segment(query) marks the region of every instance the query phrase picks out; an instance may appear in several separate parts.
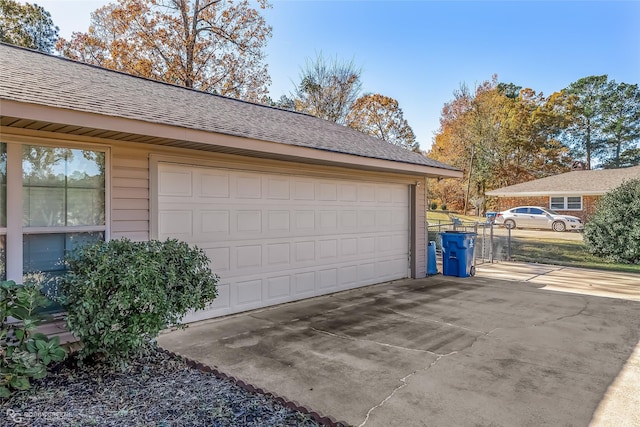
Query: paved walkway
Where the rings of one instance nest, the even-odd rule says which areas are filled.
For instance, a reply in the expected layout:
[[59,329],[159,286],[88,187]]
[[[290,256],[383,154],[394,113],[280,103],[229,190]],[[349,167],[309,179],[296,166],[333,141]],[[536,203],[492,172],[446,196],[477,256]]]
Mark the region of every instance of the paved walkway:
[[[496,263],[480,265],[476,276],[533,283],[543,285],[543,289],[603,297],[640,301],[640,275],[636,274],[612,272],[597,270],[524,263]],[[640,427],[640,341],[633,352],[614,381],[609,387],[596,412],[590,426],[595,427]]]
[[598,270],[539,264],[510,262],[480,264],[477,269],[477,277],[491,278],[512,281],[519,281],[542,285],[544,289],[572,293],[640,301],[640,274],[622,273]]

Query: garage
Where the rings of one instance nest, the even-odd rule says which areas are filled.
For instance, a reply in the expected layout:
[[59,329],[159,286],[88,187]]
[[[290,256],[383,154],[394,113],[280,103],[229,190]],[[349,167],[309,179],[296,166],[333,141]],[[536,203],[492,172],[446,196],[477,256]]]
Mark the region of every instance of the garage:
[[[220,276],[218,297],[210,307],[185,318],[186,322],[230,314],[407,277],[424,278],[427,272],[427,233],[425,221],[429,179],[463,178],[461,170],[351,128],[306,114],[161,83],[7,45],[0,45],[0,72],[0,101],[3,107],[0,116],[0,182],[6,183],[6,192],[0,191],[0,220],[0,270],[0,279],[19,281],[32,270],[25,247],[33,235],[55,235],[60,242],[79,235],[107,240],[124,239],[135,241],[174,238],[202,247],[212,260],[212,270]],[[91,189],[98,195],[91,221],[75,225],[61,221],[42,224],[39,212],[23,212],[26,201],[48,206],[56,218],[69,218],[68,203],[50,204],[51,193],[24,192],[21,171],[24,153],[34,147],[50,153],[78,153],[55,181],[64,184],[63,192],[89,189],[68,187],[67,181],[91,174]],[[67,247],[61,245],[46,255],[52,271],[59,271]],[[48,174],[47,164],[33,163],[35,174]],[[74,338],[64,331],[63,341]]]
[[396,183],[303,176],[163,162],[157,166],[158,206],[158,239],[177,238],[204,249],[212,262],[212,270],[220,275],[218,299],[208,309],[191,314],[186,321],[195,321],[386,281],[409,277],[410,185]]

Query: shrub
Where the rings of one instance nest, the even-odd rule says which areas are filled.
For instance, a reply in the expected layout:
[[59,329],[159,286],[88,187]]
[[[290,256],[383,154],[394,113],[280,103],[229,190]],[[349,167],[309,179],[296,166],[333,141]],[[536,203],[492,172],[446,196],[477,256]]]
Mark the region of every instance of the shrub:
[[66,351],[60,347],[58,336],[51,339],[41,333],[33,333],[39,324],[46,318],[39,313],[42,309],[48,306],[50,302],[42,295],[39,285],[34,283],[19,285],[12,281],[0,281],[0,318],[2,322],[0,330],[0,398],[8,398],[14,390],[26,390],[30,388],[30,378],[36,379],[45,377],[47,373],[46,367],[53,361],[62,361],[66,356]]
[[106,362],[125,367],[131,358],[144,354],[152,345],[160,331],[170,326],[179,325],[180,320],[189,310],[202,309],[217,296],[216,284],[219,278],[209,270],[209,260],[203,250],[191,247],[186,243],[175,240],[138,242],[123,239],[96,243],[78,248],[67,259],[68,271],[62,281],[62,302],[67,312],[67,327],[83,344],[78,356],[80,362],[89,357],[103,357]]
[[627,181],[617,188],[609,192],[602,197],[594,214],[585,226],[584,240],[588,251],[609,261],[615,262],[640,264],[640,179]]
[[442,204],[441,206],[441,210],[445,211],[446,209],[447,211],[447,206],[446,204]]
[[431,210],[437,210],[437,202],[431,202],[430,207]]

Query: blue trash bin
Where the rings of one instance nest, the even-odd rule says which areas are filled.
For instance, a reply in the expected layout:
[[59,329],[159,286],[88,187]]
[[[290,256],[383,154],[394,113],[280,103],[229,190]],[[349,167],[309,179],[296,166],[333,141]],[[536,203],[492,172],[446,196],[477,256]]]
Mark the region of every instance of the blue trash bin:
[[436,254],[436,241],[429,241],[428,249],[427,268],[427,275],[434,275],[438,274],[437,266],[436,261],[437,263]]
[[447,276],[467,277],[475,275],[475,267],[473,264],[473,258],[475,243],[476,233],[470,232],[447,231],[441,234],[442,244],[442,252],[443,274]]

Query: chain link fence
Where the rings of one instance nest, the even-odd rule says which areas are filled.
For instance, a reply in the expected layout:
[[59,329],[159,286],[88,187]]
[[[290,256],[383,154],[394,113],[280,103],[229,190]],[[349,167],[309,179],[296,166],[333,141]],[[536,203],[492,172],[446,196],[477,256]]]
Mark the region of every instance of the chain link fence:
[[450,222],[427,223],[428,237],[429,242],[435,242],[436,248],[437,259],[441,259],[442,253],[442,245],[441,234],[447,231],[474,232],[477,236],[475,241],[474,264],[490,263],[498,261],[507,261],[511,260],[511,230],[507,230],[507,234],[502,233],[498,234],[494,233],[494,229],[498,227],[492,221],[480,222],[468,222],[455,219]]

